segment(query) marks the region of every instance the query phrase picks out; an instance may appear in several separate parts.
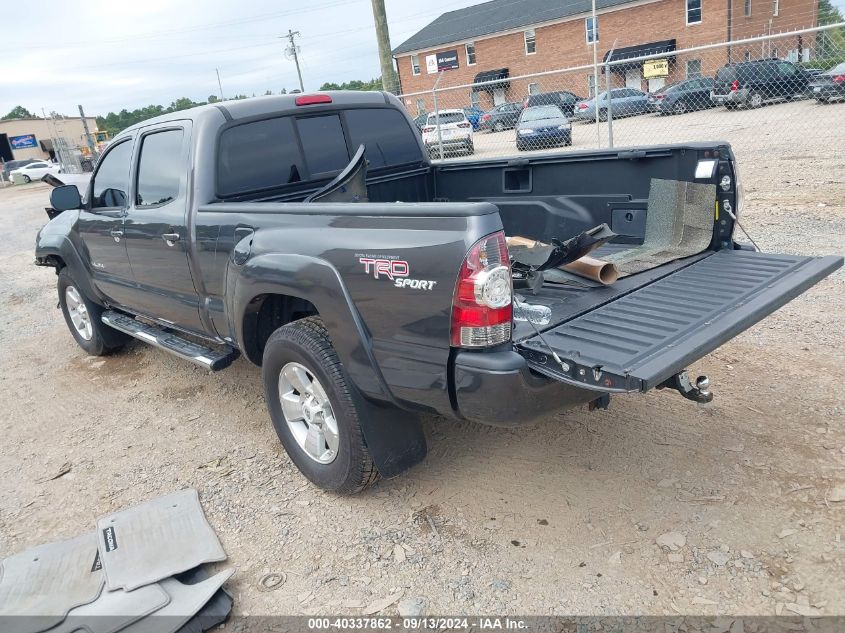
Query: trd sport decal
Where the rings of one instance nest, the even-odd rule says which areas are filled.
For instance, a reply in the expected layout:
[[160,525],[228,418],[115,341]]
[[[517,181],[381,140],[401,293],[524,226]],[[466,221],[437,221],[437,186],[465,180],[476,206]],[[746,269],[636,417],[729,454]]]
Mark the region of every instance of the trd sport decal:
[[394,282],[394,286],[398,288],[406,288],[426,290],[432,290],[438,282],[429,280],[409,279],[410,267],[407,261],[388,256],[358,256],[358,261],[364,265],[364,273],[372,275],[376,280],[385,277]]

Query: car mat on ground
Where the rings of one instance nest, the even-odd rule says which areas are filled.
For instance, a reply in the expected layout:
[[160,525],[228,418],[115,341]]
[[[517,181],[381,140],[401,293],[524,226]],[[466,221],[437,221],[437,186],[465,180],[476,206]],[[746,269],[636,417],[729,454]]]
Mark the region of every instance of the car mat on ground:
[[29,633],[43,630],[61,623],[72,609],[93,602],[102,593],[104,578],[98,560],[96,534],[90,533],[73,539],[41,545],[5,559],[0,566],[0,629],[5,633]]
[[72,610],[64,621],[57,626],[47,631],[47,633],[71,633],[82,630],[92,633],[112,633],[123,630],[129,625],[167,606],[172,599],[161,585],[156,583],[142,587],[130,592],[122,590],[103,591],[95,601]]
[[122,588],[128,591],[169,577],[207,562],[222,561],[227,557],[217,536],[205,517],[195,489],[185,489],[100,518],[97,522],[98,547],[108,590]]
[[221,572],[203,581],[193,584],[184,584],[174,578],[168,578],[160,581],[159,585],[166,591],[170,598],[170,602],[165,606],[148,617],[138,621],[123,629],[124,633],[173,633],[178,630],[199,611],[234,573],[234,569]]
[[651,179],[644,240],[641,245],[602,256],[606,261],[616,264],[621,277],[653,268],[668,262],[700,253],[708,247],[712,238],[712,228],[716,190],[715,185],[673,180]]
[[[226,589],[221,587],[201,609],[201,610],[180,628],[177,633],[202,633],[216,627],[226,621],[231,613],[234,601],[232,596]],[[174,576],[181,583],[191,585],[208,579],[210,576],[204,564],[188,571]]]

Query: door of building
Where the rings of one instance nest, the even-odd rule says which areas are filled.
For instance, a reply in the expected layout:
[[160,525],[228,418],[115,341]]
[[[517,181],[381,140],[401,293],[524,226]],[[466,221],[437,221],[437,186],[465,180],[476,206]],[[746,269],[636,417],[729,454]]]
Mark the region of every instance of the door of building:
[[642,89],[642,73],[640,68],[627,69],[625,75],[625,87],[632,88],[640,90]]
[[664,87],[665,85],[665,78],[661,77],[653,78],[648,80],[648,91],[652,93]]
[[505,90],[502,88],[497,88],[493,90],[493,98],[494,106],[500,105],[506,102]]

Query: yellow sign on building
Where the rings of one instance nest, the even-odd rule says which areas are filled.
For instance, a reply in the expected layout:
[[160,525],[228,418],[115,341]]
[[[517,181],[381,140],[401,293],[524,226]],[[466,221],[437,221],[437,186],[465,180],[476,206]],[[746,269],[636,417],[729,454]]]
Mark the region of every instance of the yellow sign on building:
[[648,60],[643,62],[643,75],[645,79],[660,77],[665,77],[669,75],[668,60],[664,59],[658,59],[654,60]]

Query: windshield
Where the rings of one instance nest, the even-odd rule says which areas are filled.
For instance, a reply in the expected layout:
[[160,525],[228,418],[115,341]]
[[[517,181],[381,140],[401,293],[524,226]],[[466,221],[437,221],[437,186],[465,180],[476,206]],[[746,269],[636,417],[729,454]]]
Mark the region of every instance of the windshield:
[[[464,120],[464,114],[460,112],[443,112],[439,114],[439,120],[440,124],[458,123]],[[437,114],[429,114],[427,125],[437,125]]]
[[668,84],[654,92],[654,94],[663,94],[672,89],[684,83],[683,81],[678,81],[680,82],[676,82]]
[[562,112],[557,106],[539,106],[526,109],[522,114],[521,121],[525,122],[556,118],[562,118],[563,116]]

